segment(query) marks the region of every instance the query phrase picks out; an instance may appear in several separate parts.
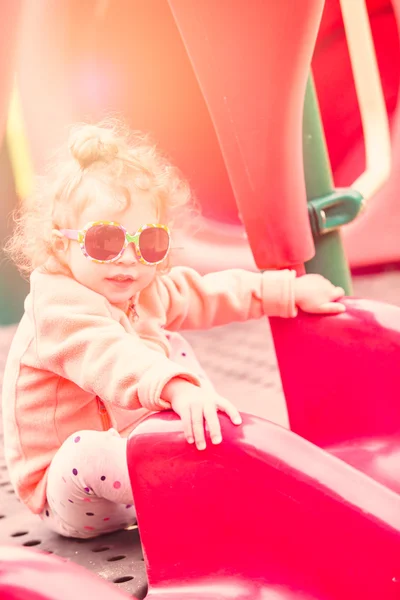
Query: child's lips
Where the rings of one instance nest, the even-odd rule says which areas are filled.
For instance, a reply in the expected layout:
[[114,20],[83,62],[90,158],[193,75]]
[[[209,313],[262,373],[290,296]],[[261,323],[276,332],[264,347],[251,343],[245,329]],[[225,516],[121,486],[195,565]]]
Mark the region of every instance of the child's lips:
[[130,286],[135,280],[133,276],[129,275],[117,275],[117,276],[110,278],[105,279],[114,285],[121,288],[126,288]]

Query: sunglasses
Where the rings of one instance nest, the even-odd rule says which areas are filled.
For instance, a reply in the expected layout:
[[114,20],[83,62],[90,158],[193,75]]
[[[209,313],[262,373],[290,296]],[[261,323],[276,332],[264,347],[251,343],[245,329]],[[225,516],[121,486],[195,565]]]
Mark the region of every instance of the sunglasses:
[[103,221],[89,222],[82,230],[63,229],[59,230],[67,239],[79,241],[82,252],[87,258],[98,263],[109,263],[118,260],[123,254],[129,243],[133,243],[138,260],[142,263],[148,265],[157,265],[165,259],[170,249],[170,232],[167,226],[160,224],[147,224],[140,227],[136,233],[132,235],[121,225],[115,222]]

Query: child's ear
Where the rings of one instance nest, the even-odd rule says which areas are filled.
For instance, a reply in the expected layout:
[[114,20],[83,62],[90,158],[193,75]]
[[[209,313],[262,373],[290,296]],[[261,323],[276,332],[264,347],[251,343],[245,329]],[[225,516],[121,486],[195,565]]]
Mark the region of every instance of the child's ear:
[[67,249],[68,245],[68,241],[66,237],[58,230],[53,228],[52,232],[52,236],[51,241],[53,249],[56,252],[65,252]]

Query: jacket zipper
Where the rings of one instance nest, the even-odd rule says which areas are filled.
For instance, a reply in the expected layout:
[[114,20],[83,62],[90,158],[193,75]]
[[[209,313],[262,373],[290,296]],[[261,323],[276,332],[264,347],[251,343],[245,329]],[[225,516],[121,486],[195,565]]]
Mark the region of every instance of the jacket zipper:
[[137,314],[136,306],[134,302],[131,302],[129,306],[128,311],[131,315],[134,322],[138,321],[139,317],[138,312]]
[[104,430],[107,431],[112,427],[111,419],[110,418],[106,408],[104,404],[101,399],[97,396],[96,398],[97,398],[98,409],[103,427]]

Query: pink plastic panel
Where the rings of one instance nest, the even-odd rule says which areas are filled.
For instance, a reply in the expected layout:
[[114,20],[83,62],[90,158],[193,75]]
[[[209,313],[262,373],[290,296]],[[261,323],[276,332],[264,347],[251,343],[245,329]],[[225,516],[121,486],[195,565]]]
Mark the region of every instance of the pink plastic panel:
[[88,599],[99,600],[125,600],[132,597],[118,590],[115,585],[108,583],[81,567],[61,559],[32,550],[12,546],[14,547],[0,547],[0,600],[84,600]]
[[[365,214],[343,230],[346,253],[351,265],[356,267],[389,262],[398,262],[400,258],[400,247],[398,243],[398,233],[400,225],[400,213],[398,201],[398,192],[400,181],[400,172],[398,167],[400,160],[400,112],[396,108],[398,101],[400,67],[399,24],[400,0],[366,0],[386,106],[391,122],[393,149],[393,170],[388,182],[371,200]],[[329,0],[325,4],[323,17],[312,64],[334,177],[335,184],[339,187],[351,185],[365,169],[365,151],[361,120],[341,14],[339,0]]]
[[212,0],[168,0],[179,28],[212,118],[241,215],[258,268],[273,268],[302,263],[313,256],[313,244],[307,214],[302,155],[302,119],[305,88],[324,1],[310,0],[283,2],[266,2],[262,0],[253,0],[250,10],[247,0],[220,0],[216,2]]
[[399,596],[400,497],[361,473],[291,432],[269,422],[245,414],[243,427],[237,428],[222,417],[224,442],[201,453],[185,442],[180,421],[170,413],[152,418],[141,424],[128,441],[128,462],[150,582],[150,597],[161,598],[259,599],[263,598],[333,600],[375,599],[393,600]]
[[302,314],[295,320],[271,319],[271,323],[288,411],[292,430],[321,446],[336,444],[359,437],[384,436],[396,433],[400,428],[400,404],[399,400],[400,380],[400,308],[369,300],[346,299],[347,312],[340,316],[317,317]]

